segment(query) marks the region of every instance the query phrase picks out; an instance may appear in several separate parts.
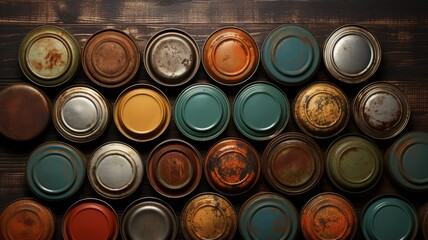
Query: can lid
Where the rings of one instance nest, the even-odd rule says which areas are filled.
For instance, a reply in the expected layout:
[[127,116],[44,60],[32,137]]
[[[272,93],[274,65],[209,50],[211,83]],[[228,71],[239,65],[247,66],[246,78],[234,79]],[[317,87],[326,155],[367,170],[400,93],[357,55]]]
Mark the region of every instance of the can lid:
[[148,41],[144,56],[144,61],[146,70],[152,79],[161,84],[167,86],[176,86],[184,84],[193,78],[199,69],[200,63],[200,57],[198,45],[194,39],[187,33],[181,30],[175,29],[166,29],[157,33]]
[[205,175],[208,182],[216,191],[228,195],[236,195],[241,194],[249,190],[257,183],[260,173],[260,161],[257,151],[250,144],[243,140],[235,138],[230,138],[228,139],[224,139],[212,146],[206,155],[204,165]]
[[256,43],[250,34],[241,29],[233,27],[227,27],[218,30],[211,34],[204,44],[202,62],[207,73],[212,79],[221,84],[228,85],[235,85],[247,81],[255,72],[258,66],[260,57],[258,47]]
[[27,177],[27,181],[32,192],[38,196],[47,200],[62,200],[67,198],[79,189],[85,177],[86,158],[80,151],[67,144],[59,142],[49,142],[39,146],[39,147],[34,150],[29,158],[26,171]]
[[278,194],[270,193],[260,193],[252,197],[245,202],[240,211],[239,222],[239,231],[243,239],[295,239],[299,228],[298,214],[292,202]]
[[420,220],[420,222],[422,230],[423,236],[426,238],[424,239],[428,239],[428,202],[423,206],[426,208],[421,211]]
[[279,82],[285,84],[299,84],[311,78],[316,72],[320,63],[320,52],[318,44],[314,36],[307,30],[301,27],[293,25],[283,25],[271,31],[264,41],[262,49],[262,63],[266,72],[270,77]]
[[18,141],[28,141],[40,135],[47,127],[49,123],[51,115],[50,110],[50,102],[47,96],[42,91],[37,88],[25,83],[16,83],[8,86],[0,91],[0,101],[2,105],[0,109],[0,134],[1,134],[10,139]]
[[53,26],[41,26],[33,30],[25,36],[20,45],[18,58],[21,70],[29,80],[38,85],[46,87],[54,87],[63,84],[72,78],[77,71],[80,65],[80,46],[76,39],[69,33],[63,29]]
[[222,90],[210,84],[194,84],[183,90],[176,99],[175,114],[175,123],[182,134],[191,139],[198,141],[207,141],[218,137],[226,128],[230,118],[230,108],[228,99]]
[[262,82],[258,82],[249,84],[239,91],[234,100],[234,121],[237,128],[243,135],[253,140],[267,140],[272,138],[279,134],[284,129],[288,122],[290,114],[290,105],[287,97],[283,91],[273,84]]
[[21,240],[30,239],[39,240],[52,239],[54,234],[55,226],[55,220],[51,211],[45,206],[31,199],[20,199],[11,203],[5,208],[0,216],[0,238],[4,240]]

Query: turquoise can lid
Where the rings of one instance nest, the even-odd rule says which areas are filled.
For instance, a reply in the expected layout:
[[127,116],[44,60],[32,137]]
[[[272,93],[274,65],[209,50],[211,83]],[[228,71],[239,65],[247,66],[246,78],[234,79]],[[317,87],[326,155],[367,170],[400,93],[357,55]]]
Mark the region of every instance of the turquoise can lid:
[[320,50],[317,42],[314,36],[307,30],[301,27],[293,25],[283,25],[273,30],[265,39],[262,49],[262,64],[267,74],[276,81],[289,85],[302,83],[312,77],[316,72],[320,63]]
[[85,177],[85,170],[86,160],[84,155],[78,150],[67,144],[59,142],[48,142],[35,149],[28,160],[26,172],[27,176],[27,180],[29,187],[33,193],[42,198],[48,200],[62,200],[67,198],[79,189]]

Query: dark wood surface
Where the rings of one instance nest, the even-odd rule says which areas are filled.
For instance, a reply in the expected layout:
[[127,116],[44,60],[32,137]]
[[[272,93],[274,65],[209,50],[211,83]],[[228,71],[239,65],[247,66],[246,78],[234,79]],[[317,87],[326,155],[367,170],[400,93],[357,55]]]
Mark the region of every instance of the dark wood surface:
[[[29,82],[21,72],[17,60],[19,44],[25,35],[35,27],[46,24],[52,24],[63,28],[75,36],[82,47],[88,38],[94,33],[102,29],[111,27],[123,30],[133,36],[142,51],[150,37],[160,30],[166,28],[178,28],[188,32],[197,40],[198,44],[201,48],[205,40],[215,29],[226,26],[238,26],[249,32],[260,46],[269,32],[281,24],[296,24],[311,30],[321,47],[330,33],[339,26],[346,24],[358,24],[369,28],[379,39],[382,49],[382,61],[379,70],[368,82],[351,86],[339,82],[329,77],[323,63],[314,78],[303,85],[290,87],[281,86],[291,102],[302,87],[316,80],[330,81],[344,89],[351,100],[366,83],[377,81],[386,81],[395,85],[404,92],[410,103],[411,109],[411,119],[405,131],[416,130],[428,131],[428,4],[426,0],[410,1],[393,1],[389,0],[371,1],[318,0],[310,1],[211,1],[181,0],[135,1],[131,0],[115,1],[93,1],[71,0],[54,1],[36,0],[31,1],[20,0],[10,1],[0,0],[0,89],[14,82]],[[26,161],[32,150],[43,142],[57,140],[66,142],[51,125],[39,138],[23,143],[11,142],[0,135],[0,210],[15,199],[23,197],[35,197],[26,185],[25,176]],[[409,193],[395,185],[385,171],[378,186],[363,194],[348,194],[334,188],[325,175],[317,186],[309,192],[299,196],[284,196],[291,200],[299,210],[313,196],[320,192],[333,191],[342,194],[352,201],[359,217],[362,208],[371,198],[384,193],[400,194],[411,201],[417,209],[428,200],[428,193]],[[222,138],[232,136],[246,139],[240,135],[231,120],[225,133],[215,140],[204,143],[191,141],[178,132],[173,120],[169,127],[161,137],[148,143],[135,143],[123,137],[111,122],[105,134],[92,143],[82,144],[72,144],[88,156],[101,144],[108,141],[123,141],[135,147],[147,162],[147,156],[154,146],[164,140],[172,138],[179,138],[188,141],[197,147],[204,156],[209,147]],[[107,200],[116,210],[120,216],[127,205],[136,199],[145,196],[153,196],[161,198],[173,206],[179,221],[182,207],[191,197],[200,192],[213,191],[203,177],[199,186],[191,195],[180,199],[173,200],[162,197],[153,190],[145,176],[142,184],[135,194],[123,200]],[[61,232],[62,217],[69,206],[77,200],[86,197],[99,197],[86,179],[84,184],[78,192],[68,200],[59,202],[48,202],[37,199],[52,209],[57,219],[57,227],[55,239],[62,239]],[[178,94],[185,86],[197,82],[209,82],[215,84],[207,75],[201,65],[198,74],[189,84],[172,88],[160,86],[149,78],[142,66],[137,77],[131,84],[141,82],[153,84],[166,93],[173,105]],[[66,84],[55,88],[42,88],[48,95],[52,101],[61,90],[68,86],[79,83],[97,87],[112,103],[123,88],[115,89],[104,89],[96,86],[80,71],[77,78]],[[254,188],[242,196],[229,198],[238,212],[242,203],[250,196],[261,191],[274,191],[262,177]],[[229,87],[220,86],[226,93],[232,103],[235,94],[243,86]],[[260,65],[252,80],[270,81]],[[376,141],[383,153],[395,139],[384,141]],[[343,133],[359,133],[352,119]],[[268,142],[258,142],[249,140],[261,154]],[[284,132],[297,131],[296,125],[291,119]],[[318,141],[324,151],[333,139]],[[362,239],[359,229],[355,239]],[[184,239],[180,231],[177,239]],[[424,239],[420,232],[417,239]],[[239,239],[238,231],[235,239]],[[298,239],[304,238],[299,234]]]

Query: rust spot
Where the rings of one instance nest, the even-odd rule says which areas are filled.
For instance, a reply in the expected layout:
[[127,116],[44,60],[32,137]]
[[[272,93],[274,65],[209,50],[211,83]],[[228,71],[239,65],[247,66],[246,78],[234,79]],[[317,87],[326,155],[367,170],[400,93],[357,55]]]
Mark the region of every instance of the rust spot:
[[166,154],[165,154],[163,158],[159,161],[158,172],[160,180],[168,187],[173,189],[182,187],[187,184],[190,180],[192,174],[191,171],[192,167],[188,158],[183,154],[179,152],[171,152]]
[[63,66],[65,65],[65,61],[62,58],[62,53],[60,52],[56,49],[52,49],[45,57],[44,59],[45,61],[45,69],[52,69],[56,66]]

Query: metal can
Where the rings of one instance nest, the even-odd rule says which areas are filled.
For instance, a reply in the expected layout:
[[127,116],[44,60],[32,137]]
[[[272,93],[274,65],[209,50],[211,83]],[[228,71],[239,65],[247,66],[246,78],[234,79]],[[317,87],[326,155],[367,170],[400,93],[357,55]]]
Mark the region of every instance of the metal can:
[[28,160],[26,171],[27,182],[31,191],[39,197],[48,200],[63,200],[69,197],[77,191],[83,183],[85,176],[86,162],[86,158],[80,151],[65,143],[59,142],[47,142],[36,148],[31,154]]
[[145,198],[140,198],[129,205],[124,212],[121,219],[121,233],[122,239],[127,240],[153,239],[166,240],[175,239],[178,231],[178,224],[176,216],[172,208],[167,203],[157,198],[147,197]]
[[349,102],[344,92],[336,86],[326,82],[315,82],[302,89],[297,96],[294,103],[294,118],[299,128],[305,133],[315,138],[323,139],[335,136],[345,128],[350,118],[350,109]]
[[0,109],[0,133],[11,140],[20,141],[27,141],[33,139],[41,134],[46,129],[49,124],[51,116],[51,103],[47,96],[39,89],[29,84],[23,83],[17,83],[8,86],[0,91],[0,101],[2,106]]
[[48,240],[53,239],[55,228],[55,217],[49,208],[39,203],[32,199],[19,199],[9,204],[2,212],[0,216],[0,238],[3,240],[25,240],[29,239],[36,240]]
[[320,63],[320,50],[317,42],[314,36],[307,30],[302,27],[294,25],[283,25],[271,31],[264,41],[262,49],[262,64],[266,73],[273,79],[280,83],[291,85],[301,84],[316,74]]
[[87,169],[89,182],[96,192],[102,196],[111,199],[121,199],[126,197],[133,193],[141,184],[144,173],[144,166],[139,154],[134,148],[126,144],[118,142],[108,142],[96,149],[91,156]]
[[26,35],[20,45],[18,58],[20,67],[26,77],[35,84],[46,87],[54,87],[62,84],[73,78],[76,74],[80,66],[80,46],[76,39],[68,32],[61,28],[53,26],[41,26],[33,30]]
[[230,138],[219,141],[210,148],[205,157],[204,166],[205,177],[210,185],[217,191],[226,195],[237,195],[248,191],[257,183],[260,173],[260,162],[257,150],[247,142],[241,139],[235,138]]
[[258,46],[250,34],[243,30],[235,27],[226,27],[217,30],[211,34],[204,44],[202,62],[206,72],[215,81],[224,85],[236,85],[246,81],[254,74],[257,69],[260,59]]
[[295,195],[305,193],[314,187],[319,181],[321,179],[324,167],[324,163],[322,151],[316,142],[305,134],[294,132],[287,132],[289,133],[282,134],[272,140],[265,148],[262,159],[262,169],[265,177],[272,187],[285,194]]
[[148,41],[144,55],[144,63],[146,71],[154,81],[166,86],[178,86],[184,84],[193,78],[196,74],[199,68],[201,59],[200,60],[199,48],[195,40],[187,33],[178,29],[166,29],[157,33]]
[[176,139],[172,139],[163,142],[156,146],[150,153],[147,166],[148,178],[152,187],[159,193],[164,196],[172,198],[178,198],[183,197],[191,193],[199,184],[202,174],[202,158],[198,150],[188,143],[184,141]]
[[245,136],[253,140],[258,140],[258,141],[271,139],[278,135],[286,126],[288,122],[290,114],[290,105],[287,97],[283,91],[273,84],[265,82],[256,82],[247,85],[239,91],[234,100],[233,120],[238,130]]
[[388,139],[396,136],[403,130],[404,130],[410,118],[410,107],[406,97],[398,88],[391,84],[384,82],[376,82],[366,86],[358,93],[353,102],[354,120],[359,129],[369,136],[376,139]]
[[324,62],[327,69],[333,77],[343,82],[353,84],[359,83],[367,80],[375,73],[379,66],[381,61],[381,49],[379,41],[376,38],[369,30],[361,26],[351,25],[345,25],[332,32],[325,42],[324,51]]
[[144,84],[137,84],[129,87],[121,92],[116,101],[114,108],[114,121],[117,128],[125,137],[138,142],[144,142],[152,140],[160,136],[167,128],[169,124],[171,116],[171,109],[169,101],[165,94],[160,90],[152,85]]
[[84,71],[90,80],[101,87],[112,88],[121,86],[129,82],[134,78],[138,71],[140,66],[140,54],[138,46],[130,36],[124,32],[116,29],[104,29],[91,36],[86,43],[83,50],[82,63]]
[[420,208],[419,213],[419,220],[422,233],[425,239],[428,239],[428,202],[427,202]]

